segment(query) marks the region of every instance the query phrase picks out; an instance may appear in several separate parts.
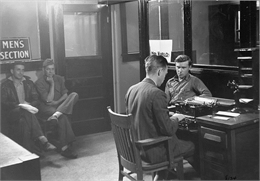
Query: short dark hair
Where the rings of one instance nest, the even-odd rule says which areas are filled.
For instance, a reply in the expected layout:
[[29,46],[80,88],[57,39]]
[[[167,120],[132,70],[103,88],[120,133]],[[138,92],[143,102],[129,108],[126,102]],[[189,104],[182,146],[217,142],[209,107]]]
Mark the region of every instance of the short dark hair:
[[155,55],[148,55],[150,56],[146,57],[144,61],[145,61],[145,69],[147,74],[151,74],[155,73],[158,68],[166,68],[167,66],[167,62],[166,58],[160,55],[159,56]]
[[190,67],[192,65],[192,61],[189,56],[185,55],[180,55],[176,57],[175,62],[184,62],[188,61]]
[[22,61],[16,61],[10,64],[10,71],[12,68],[13,70],[16,65],[21,65],[25,66],[24,62]]

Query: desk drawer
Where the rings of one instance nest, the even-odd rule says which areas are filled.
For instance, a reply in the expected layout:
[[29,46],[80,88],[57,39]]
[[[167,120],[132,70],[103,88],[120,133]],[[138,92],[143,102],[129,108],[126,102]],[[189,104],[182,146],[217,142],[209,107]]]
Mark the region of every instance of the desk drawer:
[[211,144],[217,146],[224,147],[222,148],[227,148],[227,134],[225,132],[218,130],[201,126],[201,130],[200,133],[202,144]]
[[219,147],[212,146],[208,145],[204,145],[203,150],[203,158],[208,161],[213,163],[217,163],[222,165],[226,165],[228,162],[227,153],[226,149]]
[[225,180],[226,175],[228,175],[228,169],[225,167],[220,166],[216,164],[214,164],[210,162],[203,160],[202,174],[202,178],[204,179],[213,180]]

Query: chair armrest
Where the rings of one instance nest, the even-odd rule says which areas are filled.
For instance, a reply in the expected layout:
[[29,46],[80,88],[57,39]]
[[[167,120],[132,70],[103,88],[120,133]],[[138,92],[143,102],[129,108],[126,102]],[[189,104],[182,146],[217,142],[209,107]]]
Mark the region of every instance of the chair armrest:
[[141,147],[151,145],[158,143],[159,143],[170,140],[171,138],[172,140],[172,137],[164,136],[156,138],[151,138],[143,140],[140,140],[135,142],[137,146],[143,146]]

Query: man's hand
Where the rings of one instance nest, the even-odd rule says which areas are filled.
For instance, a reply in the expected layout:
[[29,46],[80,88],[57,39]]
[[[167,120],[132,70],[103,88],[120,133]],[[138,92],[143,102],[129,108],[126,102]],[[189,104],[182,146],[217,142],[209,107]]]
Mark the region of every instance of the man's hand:
[[53,106],[58,105],[58,101],[50,101],[52,102],[47,102],[46,105],[51,106]]
[[171,115],[170,119],[177,119],[178,121],[182,121],[186,116],[182,114],[176,113],[175,113]]
[[54,84],[54,80],[53,77],[48,77],[47,76],[46,81],[53,85]]
[[174,115],[176,113],[169,111],[169,115],[170,117]]

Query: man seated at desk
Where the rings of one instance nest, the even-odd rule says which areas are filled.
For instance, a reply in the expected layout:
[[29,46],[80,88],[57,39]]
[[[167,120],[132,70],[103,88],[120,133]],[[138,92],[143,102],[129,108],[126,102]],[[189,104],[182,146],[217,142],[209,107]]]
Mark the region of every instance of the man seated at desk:
[[176,71],[177,75],[167,81],[165,89],[165,92],[167,96],[167,99],[170,105],[175,103],[178,101],[183,101],[187,99],[188,98],[195,96],[204,96],[211,97],[212,95],[208,88],[205,85],[200,79],[190,74],[189,72],[192,66],[192,62],[190,58],[186,55],[180,55],[175,59],[176,67]]
[[[146,78],[139,83],[130,87],[125,97],[126,103],[126,112],[133,114],[135,128],[138,136],[138,139],[141,140],[149,138],[155,138],[161,136],[171,136],[174,146],[172,153],[175,156],[182,155],[192,165],[195,170],[199,173],[199,165],[197,161],[194,157],[194,145],[189,141],[185,141],[178,139],[175,133],[178,128],[178,121],[183,120],[183,115],[179,114],[175,114],[169,117],[169,113],[167,107],[167,102],[165,93],[158,88],[164,80],[165,76],[168,72],[167,61],[164,57],[155,55],[150,55],[145,60]],[[147,162],[154,163],[166,159],[164,154],[166,150],[163,145],[159,145],[155,148],[146,148],[143,153],[143,157]],[[158,173],[160,179],[165,177],[164,172]]]

